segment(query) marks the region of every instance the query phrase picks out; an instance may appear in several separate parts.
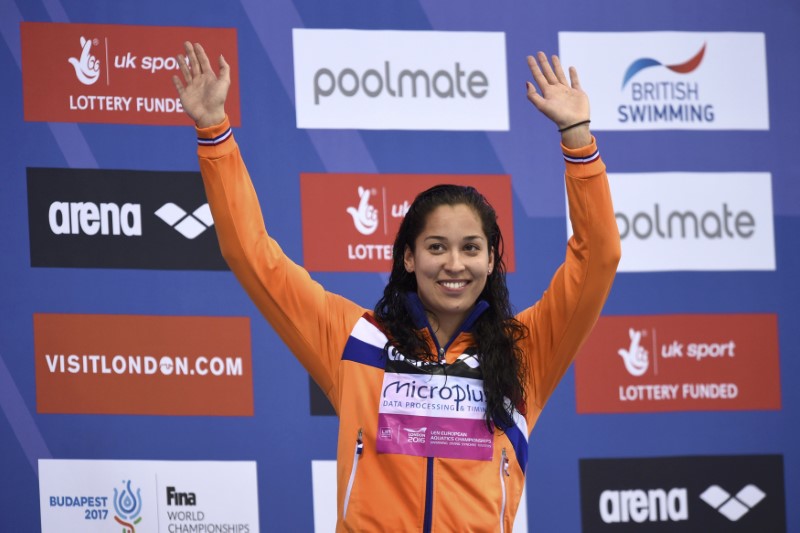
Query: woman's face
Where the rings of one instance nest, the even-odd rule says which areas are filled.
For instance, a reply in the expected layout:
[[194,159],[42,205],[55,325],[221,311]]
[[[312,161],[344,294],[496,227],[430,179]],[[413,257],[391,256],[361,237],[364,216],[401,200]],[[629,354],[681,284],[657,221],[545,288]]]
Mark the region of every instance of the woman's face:
[[407,246],[404,256],[404,264],[407,271],[415,275],[420,299],[428,312],[434,314],[439,324],[454,324],[456,328],[468,315],[486,285],[488,275],[494,267],[494,257],[478,215],[472,208],[464,204],[438,206],[428,215],[424,228],[416,240],[414,252]]

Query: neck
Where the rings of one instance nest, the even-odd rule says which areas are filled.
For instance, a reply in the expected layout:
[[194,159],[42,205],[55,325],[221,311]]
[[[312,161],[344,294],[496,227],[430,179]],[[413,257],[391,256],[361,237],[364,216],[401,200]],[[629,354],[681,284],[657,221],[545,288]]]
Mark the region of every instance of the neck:
[[456,317],[452,317],[448,319],[442,320],[430,313],[427,313],[428,319],[440,347],[443,347],[451,340],[458,329],[469,314],[469,311]]

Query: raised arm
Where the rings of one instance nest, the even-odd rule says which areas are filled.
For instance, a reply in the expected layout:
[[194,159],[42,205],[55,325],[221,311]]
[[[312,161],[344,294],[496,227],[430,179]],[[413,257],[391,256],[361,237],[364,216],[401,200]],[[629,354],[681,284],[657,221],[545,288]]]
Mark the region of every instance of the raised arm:
[[565,180],[573,233],[568,243],[565,261],[555,273],[548,288],[538,303],[519,314],[518,318],[530,328],[529,368],[532,372],[532,388],[528,400],[541,410],[596,322],[610,290],[620,257],[620,242],[604,165],[589,129],[589,99],[580,86],[577,70],[571,68],[568,82],[557,56],[552,56],[552,67],[541,51],[536,58],[528,57],[528,63],[539,91],[528,81],[528,97],[535,107],[554,123],[560,132],[566,165]]
[[364,310],[352,302],[326,291],[309,277],[306,271],[286,257],[279,246],[267,233],[256,193],[233,136],[224,109],[225,101],[230,84],[230,68],[221,55],[219,72],[215,73],[202,47],[198,44],[185,43],[186,56],[178,56],[184,81],[175,76],[173,80],[185,111],[197,124],[199,163],[222,254],[244,288],[275,330],[336,406],[336,395],[334,390],[340,357],[349,332]]

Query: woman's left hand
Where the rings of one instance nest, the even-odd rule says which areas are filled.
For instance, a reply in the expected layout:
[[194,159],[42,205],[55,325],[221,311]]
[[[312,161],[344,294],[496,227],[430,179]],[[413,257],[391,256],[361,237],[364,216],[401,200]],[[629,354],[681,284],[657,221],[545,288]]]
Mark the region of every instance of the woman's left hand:
[[[527,82],[527,97],[539,111],[555,123],[558,130],[590,119],[590,113],[588,95],[582,90],[576,69],[571,66],[569,70],[570,77],[568,81],[557,55],[552,55],[552,68],[544,52],[539,52],[536,57],[528,56],[527,60],[534,80],[541,93],[537,92],[536,88],[531,82]],[[577,128],[579,131],[568,130],[563,133],[571,135],[577,134],[581,137],[588,136],[588,123]]]

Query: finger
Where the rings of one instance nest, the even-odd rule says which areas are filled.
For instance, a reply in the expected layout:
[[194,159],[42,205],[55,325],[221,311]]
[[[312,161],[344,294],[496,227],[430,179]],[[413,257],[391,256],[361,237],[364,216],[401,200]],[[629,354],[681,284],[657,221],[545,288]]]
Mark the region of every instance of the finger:
[[177,56],[180,71],[184,77],[187,84],[191,82],[192,76],[185,58],[186,57],[181,54]]
[[554,71],[557,78],[559,82],[563,84],[568,86],[567,79],[559,59],[557,55],[551,56]]
[[531,82],[527,82],[528,89],[527,96],[530,101],[538,110],[543,103],[544,105],[545,99],[541,95],[540,96]]
[[173,83],[177,91],[180,97],[183,93],[185,89],[182,83],[177,75],[173,75],[172,78]]
[[204,73],[208,72],[213,74],[213,70],[207,55],[204,50],[201,44],[195,42],[195,51],[197,55],[202,72]]
[[200,65],[194,47],[187,41],[186,46],[187,57],[189,58],[189,68],[191,72],[193,77],[198,76],[202,74],[202,69]]
[[545,54],[540,51],[537,55],[538,61],[542,72],[544,76],[550,84],[555,84],[559,82],[553,71]]
[[220,65],[220,79],[230,83],[230,67],[223,56],[221,54],[219,59]]
[[528,64],[535,82],[539,87],[541,89],[548,83],[541,71],[536,61],[533,56],[527,56]]
[[569,67],[570,78],[572,87],[576,89],[581,89],[581,86],[577,71],[575,67]]

